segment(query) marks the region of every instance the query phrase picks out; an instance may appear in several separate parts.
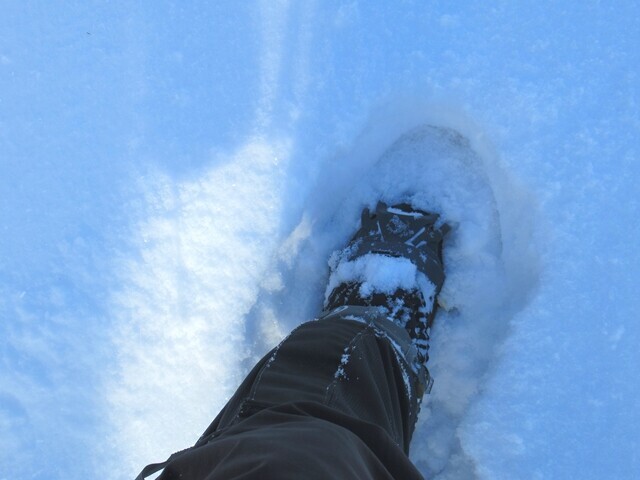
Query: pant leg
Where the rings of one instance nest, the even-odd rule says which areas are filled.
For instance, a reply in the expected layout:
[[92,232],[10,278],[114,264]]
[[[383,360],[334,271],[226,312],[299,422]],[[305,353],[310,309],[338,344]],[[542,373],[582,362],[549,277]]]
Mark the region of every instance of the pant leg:
[[[365,450],[363,457],[373,457],[364,462],[373,472],[380,468],[390,471],[401,471],[406,478],[421,478],[406,457],[416,421],[424,385],[411,366],[411,342],[406,332],[388,332],[372,319],[376,316],[356,315],[349,310],[302,324],[256,365],[227,404],[193,448],[203,451],[187,454],[206,466],[198,469],[220,469],[219,461],[212,461],[219,453],[215,446],[228,445],[230,437],[251,447],[243,450],[242,459],[225,457],[225,461],[233,465],[233,471],[238,471],[237,462],[255,466],[250,453],[260,451],[260,469],[267,468],[264,457],[265,442],[259,438],[279,438],[278,442],[294,446],[301,437],[300,430],[292,427],[290,436],[282,436],[282,427],[263,420],[271,413],[280,413],[283,405],[301,406],[298,410],[322,420],[319,431],[323,438],[342,437],[343,446],[339,449],[348,455]],[[181,472],[174,477],[167,473],[166,478],[219,478],[214,475],[199,477],[185,474],[190,468],[184,457],[167,465],[167,471]],[[335,470],[340,463],[334,460],[340,452],[334,450],[325,459],[326,464],[335,463],[332,474],[355,479]],[[279,449],[271,444],[273,465],[280,465]],[[355,448],[348,448],[341,432],[349,430]],[[315,461],[328,451],[312,452]],[[329,436],[326,426],[335,423],[334,431]],[[246,432],[247,426],[259,428],[261,432]],[[347,458],[342,464],[351,464]],[[408,470],[414,475],[406,476]],[[308,459],[298,464],[309,463]],[[264,478],[258,475],[250,478]]]
[[394,338],[364,315],[356,317],[347,311],[347,315],[336,315],[320,320],[305,323],[296,328],[284,341],[270,352],[256,365],[217,418],[202,436],[205,437],[217,429],[226,428],[262,409],[281,404],[299,401],[316,402],[334,408],[347,415],[381,426],[404,451],[408,452],[424,388],[424,384],[405,357],[410,346],[410,339]]

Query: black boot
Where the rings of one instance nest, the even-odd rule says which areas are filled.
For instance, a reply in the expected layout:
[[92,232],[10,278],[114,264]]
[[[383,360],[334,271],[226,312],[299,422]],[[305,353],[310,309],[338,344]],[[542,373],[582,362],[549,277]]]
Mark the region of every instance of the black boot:
[[415,209],[407,204],[399,204],[389,208],[381,201],[373,214],[366,208],[362,214],[362,225],[344,250],[340,253],[336,266],[342,262],[355,260],[367,254],[375,254],[409,259],[430,283],[426,297],[418,285],[409,289],[398,289],[392,293],[368,292],[363,294],[362,283],[357,281],[341,283],[329,293],[324,310],[327,312],[341,306],[372,306],[384,308],[389,319],[407,331],[417,349],[418,358],[422,364],[428,360],[428,349],[429,331],[436,313],[438,295],[444,282],[444,274],[442,258],[442,239],[450,229],[445,223],[437,227],[438,215]]

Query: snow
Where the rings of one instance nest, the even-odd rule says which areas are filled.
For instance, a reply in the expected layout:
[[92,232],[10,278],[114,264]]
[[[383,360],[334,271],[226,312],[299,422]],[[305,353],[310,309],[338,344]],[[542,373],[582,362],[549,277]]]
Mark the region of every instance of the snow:
[[561,478],[637,478],[640,473],[640,380],[636,372],[640,359],[638,219],[640,22],[636,2],[465,1],[457,2],[267,1],[161,2],[89,2],[60,5],[12,1],[2,4],[0,64],[0,477],[34,479],[103,477],[131,478],[145,465],[195,442],[253,364],[296,326],[320,313],[329,276],[328,258],[352,236],[363,207],[410,197],[417,207],[437,211],[453,228],[444,249],[446,280],[432,337],[429,366],[436,383],[424,403],[410,456],[426,477],[442,479]]
[[425,276],[417,271],[417,267],[409,260],[405,258],[396,258],[375,254],[368,254],[351,261],[345,261],[340,255],[342,251],[338,250],[329,258],[329,264],[332,271],[325,292],[325,301],[334,289],[340,284],[350,282],[361,282],[360,292],[361,296],[369,296],[374,292],[393,294],[397,289],[412,290],[420,286],[424,296],[428,298],[434,294],[435,286],[425,278]]
[[346,373],[345,368],[349,361],[351,355],[350,351],[353,350],[348,347],[346,347],[342,356],[337,370],[333,377],[336,379],[344,379],[348,380],[348,377]]

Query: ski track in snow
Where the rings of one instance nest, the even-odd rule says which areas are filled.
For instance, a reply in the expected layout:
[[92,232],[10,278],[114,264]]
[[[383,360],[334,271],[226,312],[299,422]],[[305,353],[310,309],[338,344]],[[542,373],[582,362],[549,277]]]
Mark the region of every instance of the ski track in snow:
[[262,134],[273,118],[278,95],[290,4],[283,0],[275,2],[259,1],[258,12],[261,37],[259,92],[250,138],[236,152],[218,154],[213,167],[196,178],[178,182],[158,171],[141,180],[140,189],[144,196],[141,209],[133,209],[130,249],[115,265],[118,287],[114,289],[111,314],[114,320],[113,346],[119,353],[115,369],[106,376],[104,391],[110,434],[105,447],[97,447],[97,457],[107,456],[117,468],[113,473],[114,478],[129,477],[147,464],[161,460],[193,443],[222,407],[242,378],[242,365],[248,354],[245,344],[245,316],[255,301],[259,283],[270,257],[264,253],[274,250],[281,213],[281,187],[290,153],[290,141],[268,139]]

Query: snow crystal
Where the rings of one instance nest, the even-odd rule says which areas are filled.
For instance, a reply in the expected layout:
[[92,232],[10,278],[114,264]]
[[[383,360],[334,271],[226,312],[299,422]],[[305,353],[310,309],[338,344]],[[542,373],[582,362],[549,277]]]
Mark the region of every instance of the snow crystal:
[[351,355],[351,351],[350,347],[346,347],[343,354],[341,357],[341,360],[337,370],[333,377],[336,379],[344,379],[348,380],[345,370],[346,365],[349,361]]

